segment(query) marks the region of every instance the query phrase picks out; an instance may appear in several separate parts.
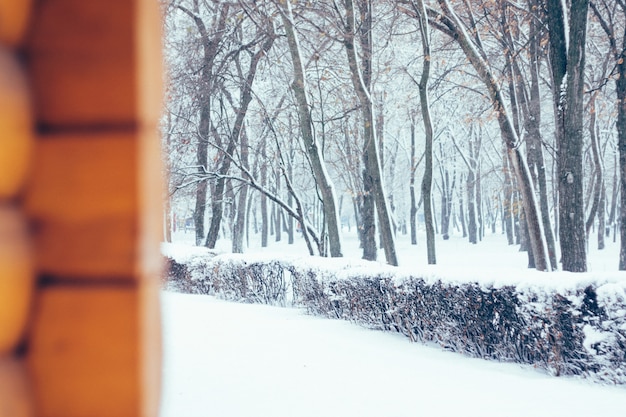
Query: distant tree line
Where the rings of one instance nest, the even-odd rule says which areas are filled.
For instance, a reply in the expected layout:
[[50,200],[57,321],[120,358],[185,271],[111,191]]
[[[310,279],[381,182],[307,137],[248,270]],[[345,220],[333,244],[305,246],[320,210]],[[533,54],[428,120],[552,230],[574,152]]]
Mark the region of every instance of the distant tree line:
[[299,1],[277,0],[164,0],[165,56],[168,64],[169,89],[162,123],[164,151],[169,180],[166,233],[171,233],[175,213],[185,206],[193,220],[196,244],[214,248],[219,237],[231,239],[233,252],[243,252],[250,240],[259,238],[266,247],[271,236],[293,243],[298,228],[311,255],[342,257],[342,229],[356,227],[364,259],[375,260],[381,248],[387,263],[397,266],[395,235],[408,233],[417,245],[417,219],[423,215],[428,263],[436,263],[436,234],[447,240],[452,233],[461,233],[476,245],[488,231],[505,233],[508,243],[528,252],[529,266],[542,270],[587,271],[587,251],[592,239],[603,250],[606,237],[621,240],[619,270],[626,270],[626,208],[626,152],[626,3],[622,0],[367,0]]

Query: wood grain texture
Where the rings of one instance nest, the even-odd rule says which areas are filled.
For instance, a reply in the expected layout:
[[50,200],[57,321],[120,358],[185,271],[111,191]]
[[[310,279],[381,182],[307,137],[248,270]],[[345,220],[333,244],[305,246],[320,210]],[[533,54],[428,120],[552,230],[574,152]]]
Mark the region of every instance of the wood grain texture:
[[29,96],[29,90],[21,69],[12,53],[0,46],[0,200],[5,200],[14,197],[23,185],[29,166],[33,143],[31,107]]
[[30,305],[34,288],[34,266],[33,255],[29,242],[25,220],[16,208],[5,205],[0,205],[0,356],[9,354],[14,350],[21,340],[24,333],[30,309]]
[[137,146],[136,135],[132,133],[63,134],[39,136],[33,161],[32,179],[26,193],[26,209],[35,219],[79,222],[107,216],[135,213],[137,209]]
[[0,0],[0,43],[11,47],[15,47],[20,45],[24,37],[32,7],[32,0]]
[[134,134],[58,135],[41,137],[35,150],[36,163],[31,174],[31,180],[25,195],[26,210],[35,222],[35,238],[39,271],[44,274],[70,278],[131,278],[136,271],[138,238],[137,142]]
[[141,405],[140,353],[139,292],[135,286],[112,288],[103,286],[74,288],[70,286],[54,286],[41,289],[31,332],[28,360],[30,375],[35,392],[35,403],[38,417],[133,417],[138,416]]
[[137,140],[134,134],[114,133],[116,134],[52,135],[40,137],[35,152],[32,178],[25,194],[25,208],[36,224],[34,237],[37,249],[37,263],[40,272],[57,277],[76,278],[130,278],[136,273],[138,238]]
[[136,121],[136,82],[135,1],[121,0],[97,1],[73,0],[40,0],[33,11],[30,34],[26,42],[26,54],[29,64],[29,70],[34,89],[35,108],[39,125],[56,129],[63,126],[100,127],[114,125],[133,125]]
[[158,128],[161,99],[160,25],[159,3],[149,0],[38,0],[34,4],[27,33],[22,48],[27,74],[32,87],[32,112],[37,131],[27,184],[18,198],[33,226],[34,262],[40,277],[27,330],[26,359],[36,414],[40,417],[126,417],[158,415],[161,355],[160,345],[159,284],[160,258],[158,254],[162,194]]
[[137,278],[135,274],[137,261],[137,240],[136,219],[128,216],[111,216],[88,221],[76,222],[69,222],[43,221],[37,226],[34,238],[36,250],[36,264],[39,271],[46,276],[50,276],[58,281],[66,280],[70,281],[81,280],[133,280]]

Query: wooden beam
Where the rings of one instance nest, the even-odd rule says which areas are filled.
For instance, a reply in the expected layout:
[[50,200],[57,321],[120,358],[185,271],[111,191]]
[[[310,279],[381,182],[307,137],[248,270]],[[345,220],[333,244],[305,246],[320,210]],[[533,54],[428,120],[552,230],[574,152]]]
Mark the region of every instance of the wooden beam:
[[136,123],[137,94],[136,81],[136,57],[138,46],[135,40],[136,23],[135,14],[135,1],[121,0],[94,1],[76,0],[39,0],[34,10],[30,26],[31,30],[26,43],[26,52],[32,85],[38,125],[46,129],[58,130],[69,126],[96,129],[114,126],[130,126]]
[[141,407],[140,348],[140,300],[138,286],[133,285],[111,288],[107,286],[97,287],[78,287],[58,285],[41,288],[34,318],[30,340],[28,363],[35,394],[35,404],[39,417],[125,417],[138,416]]

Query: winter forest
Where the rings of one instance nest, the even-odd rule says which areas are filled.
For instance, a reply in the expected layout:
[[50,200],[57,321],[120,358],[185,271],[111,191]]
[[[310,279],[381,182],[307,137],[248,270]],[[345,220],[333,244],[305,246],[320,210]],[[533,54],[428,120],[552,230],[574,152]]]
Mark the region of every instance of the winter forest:
[[[528,252],[528,266],[543,271],[586,272],[588,247],[604,248],[606,240],[621,242],[620,258],[615,260],[615,269],[626,270],[626,2],[622,0],[213,0],[163,0],[167,94],[161,127],[168,186],[165,211],[167,241],[174,231],[186,229],[195,234],[195,244],[213,249],[220,238],[232,242],[232,252],[243,253],[252,241],[304,240],[311,255],[342,257],[343,233],[357,233],[363,258],[398,265],[396,238],[406,235],[415,246],[415,254],[437,264],[437,242],[458,234],[477,246],[486,234],[504,233],[509,244]],[[418,242],[418,230],[425,230],[425,241]]]

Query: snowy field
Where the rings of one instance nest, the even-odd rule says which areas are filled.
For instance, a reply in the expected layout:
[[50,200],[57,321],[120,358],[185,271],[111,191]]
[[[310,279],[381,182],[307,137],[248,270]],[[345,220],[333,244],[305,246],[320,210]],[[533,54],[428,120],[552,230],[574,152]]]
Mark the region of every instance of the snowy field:
[[531,368],[469,358],[433,347],[411,343],[402,336],[363,329],[345,322],[308,316],[299,310],[219,301],[209,296],[180,294],[164,292],[162,296],[164,315],[164,391],[161,417],[369,417],[431,416],[524,417],[623,417],[626,413],[626,391],[625,387],[603,386],[570,378],[556,378]]
[[[436,235],[437,267],[443,274],[448,270],[477,271],[505,271],[518,274],[527,271],[527,254],[519,251],[519,245],[508,246],[505,235],[488,233],[477,245],[469,244],[466,238],[454,234],[445,242],[440,235]],[[603,251],[597,250],[597,240],[595,232],[591,232],[588,259],[588,271],[605,273],[618,271],[619,241],[613,243],[613,236],[605,239],[606,247]],[[425,235],[424,231],[418,231],[418,246],[411,245],[409,235],[398,235],[395,239],[400,266],[412,268],[427,266]],[[251,235],[250,246],[245,253],[260,253],[304,256],[308,254],[304,240],[298,234],[293,245],[287,245],[287,234],[283,233],[281,242],[274,242],[274,236],[269,237],[268,247],[261,249],[259,235]],[[343,244],[342,249],[345,257],[359,259],[362,255],[354,227],[350,232],[346,229],[343,230]],[[193,232],[175,232],[173,239],[176,247],[188,247],[193,244],[194,238]],[[231,252],[231,242],[227,240],[219,240],[215,249],[221,252]],[[380,262],[384,262],[384,252],[379,248],[378,257]]]
[[[406,337],[363,329],[345,322],[308,316],[299,310],[222,302],[208,296],[187,295],[164,292],[162,296],[164,328],[164,384],[162,417],[225,416],[284,417],[327,416],[355,417],[432,416],[528,417],[545,416],[626,416],[626,387],[596,385],[584,380],[551,377],[542,371],[514,364],[504,364],[469,358],[434,347],[410,343]],[[526,254],[518,252],[518,246],[507,246],[504,235],[488,235],[479,245],[469,245],[462,237],[454,236],[448,241],[437,239],[438,265],[432,268],[440,275],[496,275],[548,280],[556,275],[528,271]],[[619,245],[607,238],[607,249],[597,252],[593,236],[590,252],[589,267],[591,274],[626,279],[626,273],[616,273]],[[419,236],[419,246],[411,246],[406,235],[398,238],[398,252],[402,267],[421,270],[426,267],[424,236]],[[307,255],[303,241],[287,246],[285,234],[281,243],[271,242],[268,248],[251,247],[247,253],[275,255]],[[202,249],[185,246],[194,238],[191,233],[175,235],[176,244],[164,246],[165,252],[195,252]],[[356,236],[347,233],[344,239],[344,252],[347,257],[360,258]],[[217,249],[227,251],[230,245],[228,241],[220,241]]]

